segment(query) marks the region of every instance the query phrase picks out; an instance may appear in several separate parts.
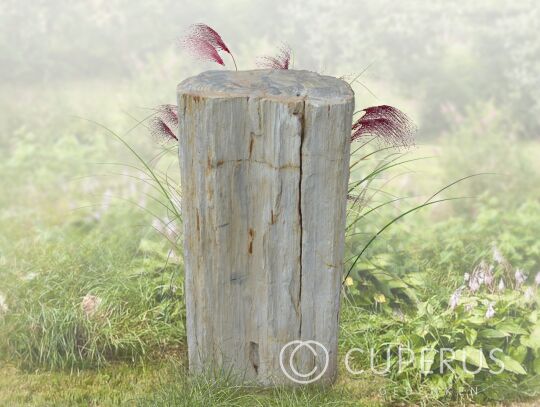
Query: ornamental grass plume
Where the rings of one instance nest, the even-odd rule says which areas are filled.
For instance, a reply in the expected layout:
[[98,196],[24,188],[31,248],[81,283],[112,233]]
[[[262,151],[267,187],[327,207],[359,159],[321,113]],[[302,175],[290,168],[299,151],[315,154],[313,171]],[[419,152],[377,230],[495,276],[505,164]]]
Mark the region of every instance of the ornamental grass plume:
[[[352,126],[351,142],[366,136],[374,136],[385,143],[395,147],[409,147],[414,144],[413,136],[417,128],[407,115],[397,108],[386,105],[366,107],[362,110],[363,114]],[[181,45],[199,59],[215,62],[224,67],[225,63],[219,52],[228,53],[232,59],[236,70],[238,69],[234,56],[220,34],[211,27],[202,23],[191,25],[188,32],[181,41]],[[158,109],[158,114],[152,119],[151,130],[152,134],[171,140],[179,141],[176,131],[178,124],[178,117],[174,111],[175,105],[164,105]],[[264,56],[259,58],[257,65],[262,68],[282,70],[286,70],[290,68],[292,52],[288,45],[283,44],[276,56]]]
[[156,113],[151,120],[150,127],[151,134],[154,136],[164,138],[168,140],[174,140],[179,141],[176,132],[179,123],[176,105],[167,104],[156,107]]
[[186,42],[186,47],[197,57],[202,60],[207,60],[215,62],[223,66],[226,66],[223,60],[216,49],[208,42],[204,40],[197,38],[189,38]]
[[275,56],[267,56],[259,57],[257,64],[259,67],[269,69],[281,69],[285,70],[289,69],[291,58],[292,53],[291,48],[285,44],[279,49],[279,53]]
[[225,64],[218,51],[224,51],[230,55],[234,64],[236,70],[238,70],[235,59],[229,48],[225,43],[221,36],[212,28],[205,24],[199,23],[191,26],[188,33],[180,43],[195,56],[201,59],[215,62],[225,67]]
[[414,144],[413,136],[416,130],[416,127],[407,115],[398,109],[387,105],[367,107],[366,109],[361,110],[365,113],[352,125],[352,131],[351,140],[354,141],[366,136],[373,136],[395,147],[408,147]]

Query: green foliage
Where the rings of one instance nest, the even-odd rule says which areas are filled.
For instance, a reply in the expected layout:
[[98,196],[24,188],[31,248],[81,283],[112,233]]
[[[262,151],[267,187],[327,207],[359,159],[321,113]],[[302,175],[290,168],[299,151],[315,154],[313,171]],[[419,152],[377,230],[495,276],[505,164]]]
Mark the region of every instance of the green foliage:
[[[182,344],[184,335],[182,281],[178,271],[178,264],[171,264],[167,245],[155,242],[156,234],[150,241],[147,228],[134,228],[128,219],[133,216],[133,211],[115,210],[99,221],[88,219],[69,225],[18,248],[16,260],[6,261],[1,272],[10,275],[3,291],[9,303],[9,312],[0,319],[0,346],[5,356],[22,367],[33,369],[40,367],[70,369],[103,365],[113,360],[143,360],[165,349],[172,349]],[[94,298],[97,304],[84,307],[85,297]]]
[[[389,379],[384,395],[390,400],[398,399],[413,402],[426,402],[433,399],[446,400],[497,400],[538,396],[540,392],[540,355],[536,335],[540,332],[537,311],[539,298],[534,279],[540,268],[540,248],[537,237],[540,232],[540,204],[536,201],[523,202],[515,211],[508,211],[496,204],[498,199],[492,198],[481,207],[474,220],[464,217],[455,217],[432,224],[429,216],[421,216],[393,227],[383,241],[376,242],[353,272],[346,291],[349,304],[344,310],[342,325],[346,339],[342,345],[343,353],[354,347],[366,349],[373,347],[377,354],[383,354],[391,347]],[[464,293],[455,311],[448,309],[452,292],[464,284],[464,273],[473,274],[473,266],[482,262],[493,263],[493,285],[503,281],[506,287],[516,287],[515,274],[519,266],[528,278],[525,286],[515,289],[508,288],[500,292],[494,288],[476,293]],[[451,348],[456,352],[455,359],[448,363],[454,370],[445,369],[443,373],[423,374],[419,363],[408,366],[400,373],[398,367],[398,345],[410,348],[417,356],[424,349],[434,349],[433,366],[441,365],[440,349]],[[495,356],[504,363],[505,369],[501,374],[488,373],[490,369],[497,371],[488,354],[495,348],[502,349]],[[496,315],[486,319],[486,312],[491,303]],[[495,262],[494,250],[504,257],[502,264]],[[474,376],[464,370],[463,361],[470,371],[483,368]],[[356,361],[363,366],[369,366],[369,358]],[[410,233],[411,222],[415,227],[422,233]],[[376,368],[383,371],[384,365]]]
[[[450,182],[474,173],[502,171],[504,176],[481,175],[459,183],[444,193],[472,198],[448,202],[431,211],[425,210],[395,223],[376,238],[355,264],[356,256],[387,223],[426,199],[408,200],[396,197],[395,190],[385,180],[394,178],[392,172],[384,173],[384,179],[367,186],[373,193],[371,201],[363,199],[364,207],[350,205],[346,247],[346,266],[353,264],[350,277],[344,281],[345,302],[341,322],[344,339],[340,344],[341,355],[354,348],[364,349],[364,353],[356,352],[350,361],[355,370],[368,370],[359,377],[370,377],[370,348],[374,349],[375,369],[381,373],[389,363],[381,396],[388,401],[429,404],[435,400],[442,402],[485,402],[536,397],[540,394],[540,355],[536,336],[540,332],[537,313],[539,297],[535,277],[540,269],[540,206],[535,194],[539,177],[528,152],[523,145],[509,139],[505,119],[489,105],[477,116],[472,113],[441,151],[440,178]],[[490,285],[477,290],[467,289],[466,272],[470,276],[480,271],[492,273]],[[415,359],[399,368],[399,346],[412,350]],[[354,169],[369,174],[379,168],[380,162],[362,162]],[[526,277],[523,286],[516,282],[518,269]],[[460,297],[455,310],[451,300],[453,294]],[[444,348],[452,349],[451,353],[441,354]],[[496,288],[502,280],[505,289]],[[405,363],[410,353],[404,350]],[[382,159],[383,164],[396,156]]]
[[[353,348],[361,348],[363,353],[355,352],[349,362],[355,371],[368,370],[372,366],[375,372],[385,372],[389,380],[383,393],[390,401],[400,400],[417,403],[432,400],[467,400],[486,401],[538,396],[540,392],[540,354],[537,336],[540,326],[537,309],[540,298],[535,287],[534,294],[530,299],[525,299],[524,289],[518,290],[507,289],[500,293],[481,292],[462,296],[456,309],[448,308],[448,298],[433,297],[418,302],[416,312],[407,314],[369,313],[353,306],[346,307],[342,319],[346,340],[340,345],[344,353]],[[489,305],[494,304],[495,316],[486,315]]]

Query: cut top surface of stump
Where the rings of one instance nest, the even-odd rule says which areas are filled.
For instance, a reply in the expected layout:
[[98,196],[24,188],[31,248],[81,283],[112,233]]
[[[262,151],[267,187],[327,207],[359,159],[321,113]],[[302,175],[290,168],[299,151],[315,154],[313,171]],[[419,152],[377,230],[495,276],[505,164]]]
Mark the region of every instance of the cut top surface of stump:
[[321,75],[314,72],[303,70],[284,70],[263,69],[259,70],[237,71],[207,71],[185,80],[178,85],[178,93],[209,97],[263,97],[287,100],[306,99],[314,102],[323,101],[333,102],[352,99],[354,94],[349,84],[342,80],[334,77]]

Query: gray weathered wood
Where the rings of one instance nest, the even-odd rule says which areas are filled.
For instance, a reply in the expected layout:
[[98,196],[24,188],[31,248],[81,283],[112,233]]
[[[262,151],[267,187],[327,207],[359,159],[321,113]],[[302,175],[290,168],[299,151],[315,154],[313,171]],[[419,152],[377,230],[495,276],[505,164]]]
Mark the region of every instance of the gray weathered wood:
[[[241,71],[209,71],[186,80],[178,86],[180,151],[181,168],[188,348],[190,370],[197,373],[221,367],[232,371],[240,381],[253,381],[263,385],[292,383],[281,371],[279,357],[281,348],[293,339],[314,340],[322,343],[330,352],[329,366],[320,382],[332,382],[336,373],[339,303],[343,256],[346,201],[349,170],[350,131],[354,101],[352,91],[345,81],[306,71],[280,70]],[[298,371],[305,372],[324,366],[323,352],[315,360],[300,352]]]

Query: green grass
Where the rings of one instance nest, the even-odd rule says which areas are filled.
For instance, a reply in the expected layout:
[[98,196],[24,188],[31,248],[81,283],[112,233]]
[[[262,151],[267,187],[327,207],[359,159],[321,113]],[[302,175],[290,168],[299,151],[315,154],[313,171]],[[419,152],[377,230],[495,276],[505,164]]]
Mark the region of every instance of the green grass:
[[261,406],[381,406],[382,402],[377,395],[377,381],[363,379],[346,382],[341,380],[332,388],[322,388],[312,387],[292,389],[293,388],[261,389],[235,385],[222,378],[210,379],[202,377],[189,377],[181,359],[163,359],[157,362],[140,365],[117,363],[98,370],[87,369],[76,372],[52,371],[27,373],[10,366],[5,366],[0,369],[0,405],[19,406],[101,406],[123,405],[144,406]]
[[[9,275],[4,291],[8,298],[10,310],[0,321],[0,342],[13,360],[28,370],[37,367],[71,369],[100,366],[112,359],[137,361],[165,348],[175,348],[182,344],[184,335],[182,293],[182,282],[177,265],[167,261],[166,244],[161,244],[141,229],[122,225],[117,216],[129,218],[134,212],[121,210],[103,222],[111,225],[106,232],[93,220],[63,228],[61,232],[53,233],[41,242],[19,246],[15,259],[3,265],[4,275]],[[101,302],[97,310],[90,315],[82,309],[82,300],[87,295],[97,296]]]
[[143,397],[154,389],[166,373],[167,368],[159,365],[150,365],[142,366],[118,363],[99,370],[86,370],[75,372],[54,371],[36,372],[27,372],[21,371],[12,366],[3,366],[0,370],[0,405],[5,406],[107,406],[116,405],[133,405],[135,399]]

